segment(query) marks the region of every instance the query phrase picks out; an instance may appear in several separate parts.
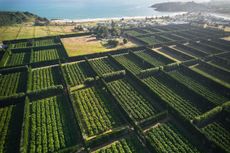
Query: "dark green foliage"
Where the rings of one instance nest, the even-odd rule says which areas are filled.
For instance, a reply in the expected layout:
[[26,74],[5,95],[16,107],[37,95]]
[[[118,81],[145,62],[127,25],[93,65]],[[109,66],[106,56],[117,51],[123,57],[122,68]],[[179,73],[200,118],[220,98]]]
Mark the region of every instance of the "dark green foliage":
[[97,89],[100,87],[90,87],[88,88],[82,89],[75,92],[71,95],[73,103],[74,103],[74,107],[78,113],[77,112],[79,118],[77,119],[79,120],[82,132],[85,139],[101,134],[114,128],[121,124],[121,121],[119,117],[115,115],[115,110],[113,110],[109,100],[103,93],[102,89]]
[[147,153],[148,151],[146,150],[135,136],[129,136],[131,137],[123,138],[110,144],[99,149],[93,152],[96,153],[103,153],[107,152],[110,153],[108,152],[115,153],[121,152],[134,153]]
[[230,106],[230,101],[226,102],[225,103],[210,110],[201,115],[195,117],[193,121],[194,124],[198,124],[198,125],[203,123],[209,121],[213,120],[218,114],[220,117],[220,112],[221,114],[224,110],[228,110]]
[[39,17],[31,13],[27,12],[0,12],[0,26],[4,26],[16,24],[20,24],[24,22],[26,22],[32,19],[38,18]]
[[229,152],[230,150],[229,146],[230,144],[230,136],[229,129],[225,126],[230,123],[225,122],[227,123],[223,123],[216,121],[218,122],[213,122],[207,125],[200,130],[206,135],[206,136],[209,140],[213,141],[213,142],[224,150],[226,151],[224,152]]
[[[202,64],[201,69],[229,83],[228,74],[228,53],[219,54],[216,61],[216,55],[207,55],[221,52],[230,46],[226,41],[202,41],[198,43],[190,43],[190,45],[201,45],[205,51],[188,47],[180,47],[188,50],[180,52],[167,46],[169,42],[195,39],[205,34],[214,37],[218,37],[223,33],[219,31],[203,29],[188,25],[169,25],[162,26],[129,29],[126,36],[129,38],[151,44],[157,44],[161,48],[160,53],[144,46],[74,57],[68,57],[59,37],[49,37],[8,41],[3,41],[10,47],[1,55],[0,67],[0,152],[7,153],[47,152],[68,153],[93,152],[97,153],[106,152],[127,152],[148,153],[147,147],[152,152],[200,152],[229,152],[229,112],[229,88],[190,69],[193,65]],[[106,37],[110,39],[120,36],[121,31],[113,21],[110,27],[98,27],[95,32],[98,38]],[[60,37],[68,37],[86,35],[86,33],[65,35]],[[177,63],[165,56],[165,54],[182,61]],[[125,38],[122,43],[128,43]],[[205,48],[202,42],[207,43]],[[215,60],[217,65],[211,62]],[[215,51],[206,51],[213,49]],[[25,100],[24,104],[21,99]]]
[[74,86],[83,84],[86,79],[88,78],[92,78],[93,74],[92,76],[92,71],[90,69],[89,64],[88,66],[86,62],[79,62],[75,63],[71,63],[63,65],[62,66],[62,70],[65,80],[69,86]]
[[164,112],[161,112],[152,117],[149,118],[140,122],[139,124],[141,127],[142,128],[149,127],[147,126],[153,125],[158,122],[166,118],[167,118],[168,114],[168,112],[166,111],[162,111]]
[[122,71],[119,71],[108,73],[102,75],[103,79],[107,80],[105,81],[110,81],[119,79],[124,77],[126,74],[125,70],[120,70]]
[[160,96],[162,100],[163,100],[170,105],[179,112],[187,119],[191,119],[200,114],[206,110],[208,109],[204,107],[202,109],[197,102],[195,101],[197,101],[196,97],[194,97],[188,96],[188,92],[182,92],[182,88],[177,85],[176,87],[172,80],[170,82],[170,79],[163,75],[160,75],[160,73],[155,75],[154,75],[144,79],[143,80],[152,90],[154,92],[159,96]]
[[149,50],[140,50],[142,51],[134,52],[134,54],[135,54],[144,60],[148,62],[154,66],[155,67],[157,67],[162,66],[175,62],[166,57],[153,51]]
[[93,29],[92,28],[92,32],[96,35],[97,38],[107,38],[111,36],[114,37],[119,37],[121,35],[121,31],[119,27],[117,26],[116,26],[115,22],[112,22],[111,28],[109,28],[106,26],[102,26],[100,25]]
[[215,77],[216,78],[221,80],[229,84],[230,84],[230,72],[219,68],[215,66],[204,62],[200,62],[198,66],[195,67],[195,68],[205,72],[206,73],[210,75]]
[[141,70],[147,69],[151,67],[148,63],[147,65],[146,62],[142,61],[143,60],[137,58],[130,54],[126,54],[124,55],[114,56],[114,59],[122,65],[127,69],[133,73],[136,74],[140,73]]
[[128,40],[127,39],[123,39],[123,43],[126,44],[128,43]]
[[188,138],[184,135],[183,136],[183,132],[178,129],[174,124],[169,122],[170,123],[161,123],[155,127],[151,129],[149,129],[146,133],[146,137],[148,141],[149,141],[151,145],[158,153],[169,152],[173,152],[177,153],[182,152],[192,152],[196,153],[200,152],[197,147],[193,146]]
[[1,107],[0,110],[0,121],[1,119],[0,126],[1,135],[0,140],[0,152],[5,153],[10,153],[15,152],[15,153],[19,152],[20,138],[21,127],[23,119],[23,104],[21,101],[20,103],[6,106]]
[[222,92],[216,92],[211,89],[213,88],[209,88],[206,86],[201,84],[199,80],[194,79],[194,75],[192,75],[183,70],[183,68],[180,68],[180,69],[169,72],[167,73],[175,79],[177,80],[186,86],[190,89],[206,98],[208,100],[216,105],[220,104],[228,100],[228,98],[227,98],[220,93]]
[[107,43],[107,47],[112,48],[114,48],[118,46],[119,42],[120,41],[116,40],[110,39],[112,40],[108,40]]
[[129,115],[130,117],[136,121],[140,121],[144,119],[146,119],[154,115],[158,112],[158,110],[152,106],[148,100],[144,97],[136,90],[135,89],[133,85],[126,80],[125,79],[122,79],[118,80],[111,82],[108,83],[108,86],[113,93],[117,100],[120,104],[126,111]]
[[121,68],[109,58],[105,57],[106,58],[102,58],[90,60],[89,61],[91,65],[95,70],[98,74],[99,75],[105,75],[105,74],[114,72],[120,70]]
[[14,72],[16,73],[12,73],[0,74],[0,97],[4,97],[18,94],[19,93],[24,92],[25,88],[25,84],[26,82],[21,81],[25,79],[26,79],[25,73],[23,72]]
[[[10,52],[8,50],[4,52],[0,60],[0,67],[4,67],[4,66],[8,59],[10,55]],[[2,53],[1,52],[1,54],[2,54]]]
[[97,38],[105,38],[109,36],[109,29],[105,26],[98,26],[94,31],[95,35],[96,33]]
[[58,72],[58,67],[44,67],[46,68],[42,68],[32,69],[31,71],[31,75],[30,73],[31,80],[28,81],[31,81],[31,85],[28,90],[28,91],[32,90],[31,91],[41,90],[47,88],[49,88],[53,86],[59,85],[61,83],[60,80],[60,75],[58,78],[59,73]]
[[[75,145],[79,142],[79,136],[77,130],[77,126],[73,116],[73,113],[71,109],[68,101],[65,96],[61,95],[62,96],[54,96],[42,99],[35,99],[29,103],[27,98],[26,101],[26,105],[27,111],[24,115],[24,124],[23,139],[21,143],[21,151],[26,152],[41,152],[51,152],[58,151],[65,148]],[[46,131],[48,132],[41,132]],[[27,116],[30,115],[30,117]]]

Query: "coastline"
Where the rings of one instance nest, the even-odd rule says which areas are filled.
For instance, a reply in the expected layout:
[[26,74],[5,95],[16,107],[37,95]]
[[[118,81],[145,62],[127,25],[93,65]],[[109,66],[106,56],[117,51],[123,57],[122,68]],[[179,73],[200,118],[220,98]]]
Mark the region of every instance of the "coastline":
[[210,13],[210,15],[215,16],[213,17],[221,18],[225,20],[230,20],[230,14],[214,13]]
[[169,12],[163,12],[166,13],[161,15],[145,16],[132,16],[116,17],[99,18],[94,18],[78,19],[50,19],[51,22],[58,23],[70,23],[74,22],[76,23],[93,22],[107,21],[114,20],[122,20],[120,19],[128,20],[138,19],[137,20],[148,18],[163,17],[161,16],[165,17],[168,16],[172,17],[178,15],[186,14],[188,12],[173,12],[175,13]]

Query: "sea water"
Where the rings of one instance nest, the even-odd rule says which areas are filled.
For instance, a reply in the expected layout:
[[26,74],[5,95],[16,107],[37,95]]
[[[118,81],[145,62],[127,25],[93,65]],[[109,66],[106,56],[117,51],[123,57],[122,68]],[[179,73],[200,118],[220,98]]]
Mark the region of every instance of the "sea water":
[[0,11],[28,11],[38,15],[42,17],[45,17],[49,19],[85,19],[104,18],[108,18],[144,16],[163,16],[172,14],[170,13],[165,13],[154,11],[154,9],[149,7],[155,3],[164,2],[168,0],[0,0]]

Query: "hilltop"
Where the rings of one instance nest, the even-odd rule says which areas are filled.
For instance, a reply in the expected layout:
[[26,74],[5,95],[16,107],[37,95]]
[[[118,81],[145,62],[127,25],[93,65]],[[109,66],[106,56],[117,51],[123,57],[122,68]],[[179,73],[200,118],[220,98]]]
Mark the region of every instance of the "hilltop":
[[198,3],[191,1],[193,2],[172,2],[158,3],[151,6],[153,8],[157,11],[162,12],[196,12],[198,11],[203,12],[220,13],[226,14],[230,14],[230,2],[222,1],[212,1],[208,3]]
[[210,9],[205,5],[203,4],[199,4],[194,2],[168,2],[164,3],[158,3],[151,6],[153,8],[157,11],[164,12],[188,12],[195,11],[206,10]]
[[20,24],[30,22],[41,21],[45,22],[43,21],[49,21],[45,18],[39,17],[39,16],[29,12],[10,12],[0,11],[0,26],[12,25],[16,24]]

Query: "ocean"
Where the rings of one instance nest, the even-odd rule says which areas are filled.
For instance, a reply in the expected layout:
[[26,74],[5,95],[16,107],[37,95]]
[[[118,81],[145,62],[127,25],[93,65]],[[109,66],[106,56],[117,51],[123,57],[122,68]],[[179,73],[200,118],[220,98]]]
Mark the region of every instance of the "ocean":
[[106,18],[117,18],[124,17],[147,16],[163,16],[173,14],[171,13],[165,13],[154,11],[154,9],[149,7],[155,3],[164,2],[167,0],[35,0],[37,1],[31,0],[0,0],[0,11],[28,11],[38,15],[42,17],[45,17],[49,19],[83,19]]

